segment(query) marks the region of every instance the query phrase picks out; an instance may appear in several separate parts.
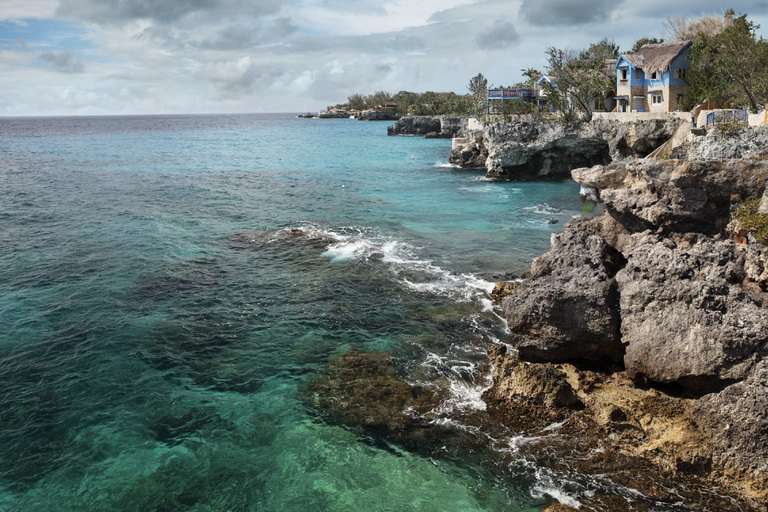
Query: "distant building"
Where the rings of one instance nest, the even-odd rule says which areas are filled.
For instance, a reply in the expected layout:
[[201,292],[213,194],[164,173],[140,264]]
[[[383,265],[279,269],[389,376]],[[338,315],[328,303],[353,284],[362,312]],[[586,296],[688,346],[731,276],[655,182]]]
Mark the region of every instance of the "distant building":
[[504,112],[504,101],[519,100],[529,102],[533,102],[535,99],[535,93],[533,89],[523,88],[493,88],[488,89],[487,98],[487,113]]
[[644,45],[635,54],[621,54],[615,65],[617,85],[616,99],[618,112],[670,112],[678,110],[685,92],[686,85],[684,81],[689,65],[687,57],[692,41],[661,43]]

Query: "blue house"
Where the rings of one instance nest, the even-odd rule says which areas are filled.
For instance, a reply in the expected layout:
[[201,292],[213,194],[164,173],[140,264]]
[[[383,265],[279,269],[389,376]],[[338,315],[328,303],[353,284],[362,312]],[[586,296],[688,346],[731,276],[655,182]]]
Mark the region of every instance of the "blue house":
[[684,80],[689,64],[687,57],[692,41],[682,41],[678,42],[650,44],[642,46],[635,54],[621,54],[615,65],[617,85],[616,101],[618,112],[670,112],[679,110],[679,105],[685,93],[686,84]]

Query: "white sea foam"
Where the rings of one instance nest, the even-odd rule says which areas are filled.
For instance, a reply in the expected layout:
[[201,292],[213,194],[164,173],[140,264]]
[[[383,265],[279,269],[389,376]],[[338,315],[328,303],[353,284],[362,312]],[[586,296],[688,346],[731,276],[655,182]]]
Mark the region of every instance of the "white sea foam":
[[546,203],[539,203],[538,205],[522,208],[525,210],[530,211],[535,214],[541,215],[545,215],[549,216],[562,213],[562,210],[553,207]]
[[358,241],[354,242],[340,242],[329,247],[321,256],[330,259],[332,263],[341,263],[358,260],[364,256],[369,248],[369,244],[364,241]]
[[443,162],[436,162],[434,167],[441,168],[461,168],[461,166],[456,164],[449,163]]
[[554,499],[563,505],[569,506],[577,509],[581,507],[581,503],[577,499],[555,485],[551,485],[551,478],[547,478],[550,482],[546,483],[540,480],[534,486],[531,492],[534,498],[541,498],[548,496]]
[[457,274],[436,265],[430,260],[419,258],[418,249],[401,241],[385,238],[370,230],[346,228],[344,234],[326,231],[325,235],[336,240],[321,255],[334,263],[346,263],[360,260],[365,261],[375,256],[380,259],[403,285],[415,291],[450,297],[458,301],[467,302],[476,301],[485,311],[492,311],[493,307],[488,297],[495,284],[470,274]]

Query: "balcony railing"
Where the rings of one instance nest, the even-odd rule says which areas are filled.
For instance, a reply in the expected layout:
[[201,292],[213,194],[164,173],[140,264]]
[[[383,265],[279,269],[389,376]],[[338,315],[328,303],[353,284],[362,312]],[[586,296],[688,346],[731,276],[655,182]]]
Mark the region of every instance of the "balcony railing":
[[520,88],[507,88],[503,89],[488,89],[488,99],[524,99],[529,100],[533,98],[534,94],[533,90]]
[[747,110],[737,109],[733,109],[731,110],[718,110],[708,113],[706,117],[706,127],[720,123],[748,123],[748,114]]

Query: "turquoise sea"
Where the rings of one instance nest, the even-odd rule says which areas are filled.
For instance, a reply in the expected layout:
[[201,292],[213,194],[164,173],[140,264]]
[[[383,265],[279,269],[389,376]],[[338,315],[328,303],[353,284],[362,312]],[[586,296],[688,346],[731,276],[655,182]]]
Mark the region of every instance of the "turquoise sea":
[[505,326],[492,310],[488,294],[495,279],[519,276],[549,245],[550,234],[582,209],[575,183],[493,183],[481,173],[447,165],[450,141],[386,136],[386,123],[307,119],[275,114],[260,115],[22,118],[0,118],[0,511],[507,511],[538,510],[555,496],[568,503],[579,497],[541,467],[506,471],[461,453],[420,453],[364,438],[351,429],[326,423],[302,399],[302,388],[318,376],[330,359],[350,351],[391,353],[397,373],[407,382],[446,387],[443,420],[459,409],[484,407],[479,396],[488,383],[479,376],[488,343],[506,340]]

